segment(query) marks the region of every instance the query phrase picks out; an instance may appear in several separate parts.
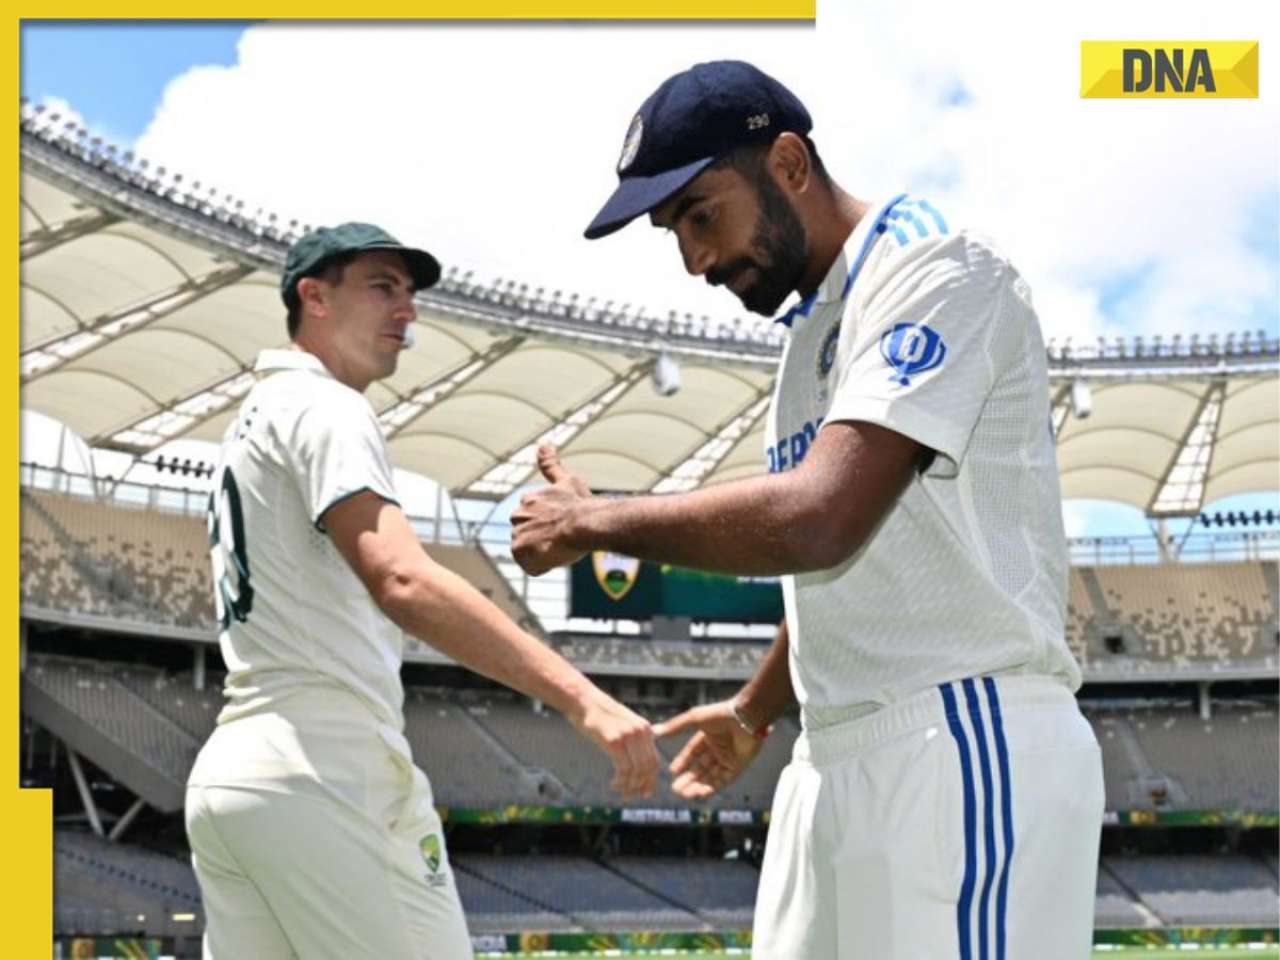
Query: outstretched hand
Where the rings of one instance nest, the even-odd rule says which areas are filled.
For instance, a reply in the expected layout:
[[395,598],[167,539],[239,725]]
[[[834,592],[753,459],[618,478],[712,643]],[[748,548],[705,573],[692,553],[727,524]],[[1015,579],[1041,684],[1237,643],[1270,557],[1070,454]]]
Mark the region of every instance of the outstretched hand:
[[647,797],[654,792],[659,774],[660,759],[655,745],[653,729],[649,722],[603,692],[595,691],[580,718],[571,718],[571,722],[608,755],[614,766],[614,774],[609,787],[626,798]]
[[583,479],[562,464],[554,447],[544,444],[537,450],[537,467],[550,485],[524,495],[511,517],[512,531],[512,556],[525,572],[537,576],[554,568],[574,562],[587,552],[569,544],[574,512],[592,497],[590,489]]
[[763,742],[744,731],[733,714],[733,701],[727,700],[707,705],[694,707],[654,726],[655,736],[664,737],[692,729],[695,733],[668,767],[673,775],[672,791],[682,798],[699,800],[712,796],[733,782],[759,753]]

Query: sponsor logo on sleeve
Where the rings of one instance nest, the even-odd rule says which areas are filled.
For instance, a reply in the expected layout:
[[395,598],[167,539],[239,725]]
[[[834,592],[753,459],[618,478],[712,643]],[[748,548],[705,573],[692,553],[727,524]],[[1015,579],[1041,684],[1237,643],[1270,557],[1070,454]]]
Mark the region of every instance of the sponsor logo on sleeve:
[[927,325],[920,323],[899,323],[883,334],[880,340],[880,352],[885,361],[893,370],[890,379],[901,386],[910,386],[911,378],[941,366],[946,356],[947,348],[940,335]]

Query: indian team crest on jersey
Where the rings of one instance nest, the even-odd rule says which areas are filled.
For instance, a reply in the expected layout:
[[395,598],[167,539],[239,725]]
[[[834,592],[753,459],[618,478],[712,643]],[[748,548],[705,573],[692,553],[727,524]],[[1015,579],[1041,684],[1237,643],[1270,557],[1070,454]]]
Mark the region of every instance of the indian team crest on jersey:
[[841,321],[838,317],[824,337],[817,355],[817,371],[819,379],[825,379],[829,374],[835,362],[841,327]]
[[433,832],[422,837],[419,842],[419,849],[429,872],[425,877],[432,886],[440,886],[446,882],[446,877],[440,872],[443,860],[440,834]]
[[592,552],[592,566],[598,583],[609,598],[615,601],[621,600],[632,588],[637,580],[640,569],[640,560],[604,551]]
[[880,340],[880,350],[883,358],[894,371],[889,378],[902,386],[908,386],[912,377],[941,366],[948,350],[941,337],[930,327],[922,323],[898,323],[883,334]]
[[637,155],[642,141],[644,124],[641,116],[637,114],[634,118],[627,132],[617,168],[621,175],[634,161]]

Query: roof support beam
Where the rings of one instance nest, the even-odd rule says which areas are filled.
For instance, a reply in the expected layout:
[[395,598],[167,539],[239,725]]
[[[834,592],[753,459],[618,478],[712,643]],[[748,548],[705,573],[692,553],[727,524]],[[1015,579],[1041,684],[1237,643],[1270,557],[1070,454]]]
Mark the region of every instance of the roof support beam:
[[71,241],[96,232],[119,222],[121,218],[104,211],[96,211],[63,222],[27,232],[20,240],[20,262],[36,257]]
[[655,493],[679,492],[696,488],[708,476],[712,474],[737,447],[740,441],[749,434],[768,410],[774,384],[770,383],[757,391],[747,405],[717,427],[713,436],[661,474],[650,490]]
[[1053,436],[1055,441],[1060,435],[1071,409],[1071,385],[1067,384],[1059,387],[1053,394],[1051,401],[1051,423]]
[[103,826],[87,780],[77,755],[70,745],[66,745],[67,755],[71,771],[86,815],[92,830],[99,837],[105,836]]
[[[90,439],[91,445],[137,454],[144,454],[194,428],[242,397],[254,383],[251,366],[245,364],[239,371],[211,385],[178,398],[141,418],[113,429],[108,433]],[[404,428],[416,415],[413,411],[415,403],[419,413],[495,362],[523,341],[523,337],[512,337],[494,344],[445,375],[416,388],[410,397],[383,411],[378,417],[389,437]],[[422,395],[437,387],[450,387],[447,392],[438,397],[424,399]],[[464,372],[471,374],[455,384],[451,380]],[[397,416],[403,416],[403,422],[397,422]]]
[[408,397],[381,412],[378,417],[385,436],[388,441],[405,429],[408,425],[494,365],[517,348],[526,339],[522,334],[500,340],[492,344],[484,352],[475,353],[461,366],[455,368],[443,377],[438,377],[413,389]]
[[1150,517],[1196,516],[1203,505],[1204,491],[1209,474],[1226,390],[1226,379],[1218,379],[1205,390],[1173,454],[1162,472],[1146,512]]
[[[91,446],[139,454],[143,454],[175,438],[213,416],[247,392],[253,381],[250,366],[243,365],[237,372],[209,386],[177,398],[140,418],[88,439]],[[177,430],[172,428],[176,418],[187,418],[178,422]],[[153,435],[154,439],[135,436],[140,433]]]
[[503,496],[523,483],[536,469],[536,447],[542,443],[551,443],[561,450],[587,426],[596,420],[623,397],[635,384],[652,370],[655,359],[647,358],[621,372],[569,415],[543,432],[514,446],[495,457],[496,465],[458,486],[459,491],[481,497]]
[[143,302],[100,316],[71,333],[27,350],[21,356],[24,368],[21,382],[30,383],[113,342],[125,333],[137,331],[216,291],[236,283],[253,272],[255,268],[239,264],[233,264],[215,270],[160,293]]

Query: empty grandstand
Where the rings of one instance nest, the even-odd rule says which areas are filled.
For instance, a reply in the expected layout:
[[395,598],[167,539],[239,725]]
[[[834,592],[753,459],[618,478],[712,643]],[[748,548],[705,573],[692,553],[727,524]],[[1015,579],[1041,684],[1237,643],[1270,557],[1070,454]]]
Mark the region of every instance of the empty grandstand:
[[[173,636],[216,640],[204,515],[133,507],[118,496],[107,499],[69,492],[69,477],[31,468],[28,475],[68,492],[25,488],[21,499],[22,597],[30,615],[56,619],[104,617],[116,623],[136,621],[150,630],[178,627]],[[1194,667],[1210,673],[1249,664],[1272,673],[1280,659],[1278,566],[1273,558],[1216,563],[1181,563],[1167,562],[1072,567],[1070,578],[1066,639],[1087,672],[1116,675]],[[762,647],[752,643],[652,641],[638,645],[631,637],[561,629],[552,641],[569,658],[600,671],[629,675],[675,671],[681,675],[711,679],[745,678],[754,670]],[[423,545],[434,558],[470,581],[526,629],[541,632],[542,623],[524,596],[524,580],[509,581],[496,561],[480,543],[428,541]],[[1238,548],[1273,557],[1280,540],[1236,540]],[[417,519],[419,529],[438,532],[444,525],[440,516]],[[408,655],[437,660],[427,647],[412,642]],[[194,497],[185,509],[202,511],[204,501]],[[1228,540],[1218,536],[1220,553]]]

